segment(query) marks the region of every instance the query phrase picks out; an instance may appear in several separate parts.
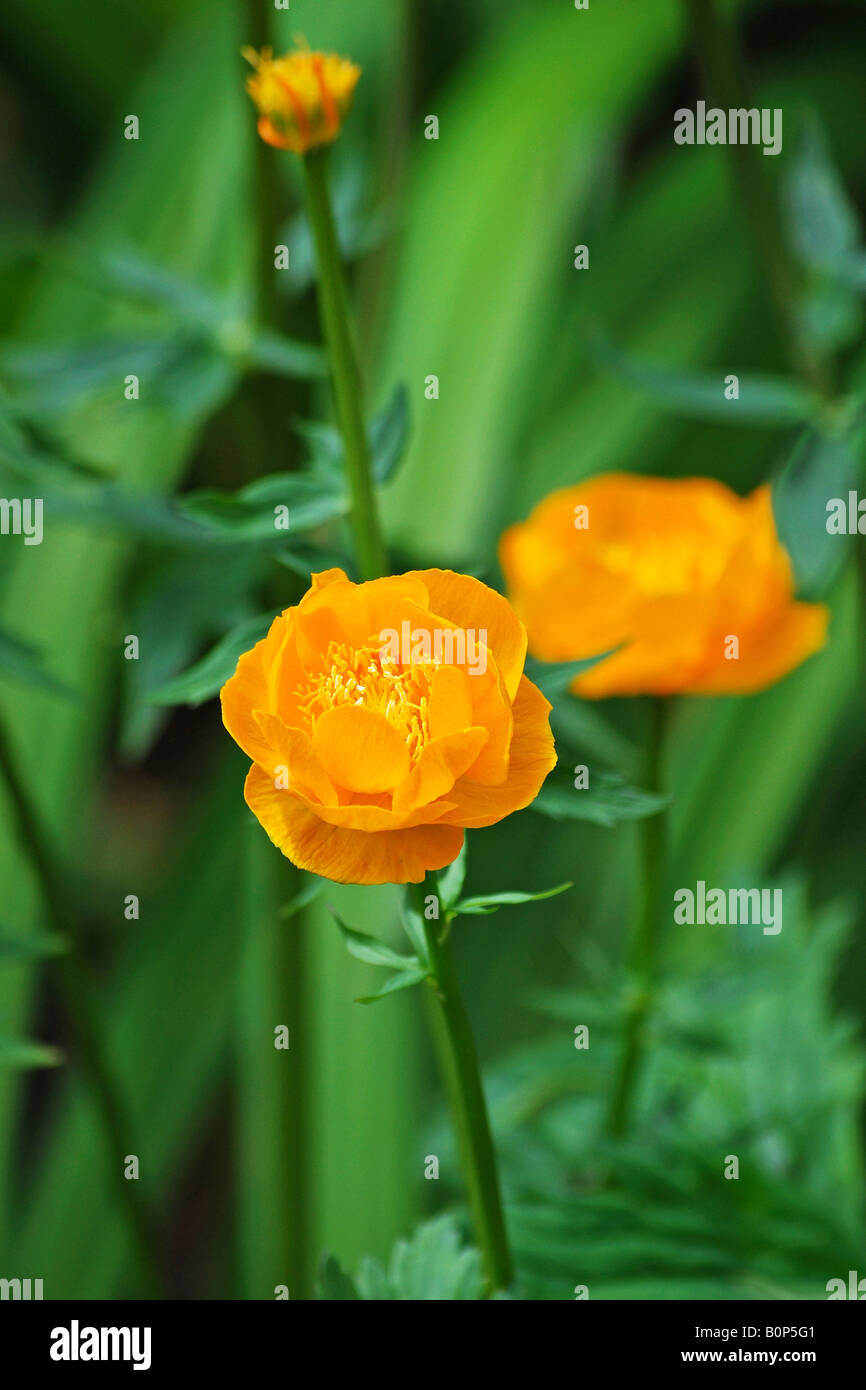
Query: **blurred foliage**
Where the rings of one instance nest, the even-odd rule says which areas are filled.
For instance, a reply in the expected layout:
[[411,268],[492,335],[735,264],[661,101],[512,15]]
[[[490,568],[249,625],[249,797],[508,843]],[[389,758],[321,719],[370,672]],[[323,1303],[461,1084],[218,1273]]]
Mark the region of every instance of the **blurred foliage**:
[[[789,376],[722,150],[673,148],[669,115],[699,93],[677,0],[594,0],[585,14],[560,1],[298,0],[271,18],[276,48],[295,35],[353,54],[365,72],[334,166],[340,241],[352,266],[385,520],[396,563],[458,565],[490,576],[498,533],[552,489],[608,469],[716,476],[740,491],[772,479],[777,518],[803,593],[831,606],[828,650],[777,687],[755,698],[679,702],[666,767],[676,882],[768,883],[785,873],[785,930],[776,938],[698,928],[670,938],[637,1128],[619,1147],[599,1140],[599,1111],[618,1034],[622,947],[631,913],[636,819],[660,808],[642,786],[643,702],[584,705],[566,693],[569,671],[548,673],[561,763],[537,808],[472,837],[463,902],[575,883],[568,896],[456,921],[460,966],[489,1077],[522,1297],[569,1298],[585,1282],[594,1297],[823,1297],[826,1280],[863,1263],[864,764],[862,557],[824,527],[824,502],[863,484],[865,173],[859,124],[866,14],[845,0],[736,4],[760,103],[785,108],[785,153],[769,165],[803,283],[801,323],[837,379],[832,410]],[[253,281],[261,199],[240,58],[256,9],[234,1],[89,5],[86,18],[59,0],[7,0],[0,91],[8,128],[0,163],[9,193],[0,241],[0,489],[45,497],[46,543],[0,545],[0,714],[53,841],[84,884],[83,925],[115,1073],[126,1102],[173,1292],[186,1296],[271,1297],[285,1251],[283,1161],[290,1152],[306,1173],[303,1241],[291,1294],[341,1298],[477,1298],[478,1261],[453,1215],[417,1226],[440,1186],[422,1182],[425,1153],[439,1153],[449,1200],[461,1197],[446,1129],[428,1130],[438,1093],[407,996],[358,1010],[378,978],[368,961],[347,958],[330,911],[392,950],[398,933],[398,892],[329,888],[314,900],[268,847],[248,854],[241,763],[222,736],[213,697],[237,657],[304,588],[312,568],[348,566],[339,447],[322,378],[309,239],[292,161],[274,158],[280,239],[290,246],[291,273],[270,285],[280,321],[259,322]],[[88,1090],[66,1049],[66,1029],[40,962],[46,935],[38,888],[0,792],[0,1264],[44,1276],[47,1297],[136,1294],[138,1274]],[[296,949],[306,995],[304,1130],[298,1135],[256,1050],[287,1008],[283,950]],[[591,766],[593,797],[570,797],[563,780],[578,761]],[[740,375],[738,413],[720,410],[719,380]],[[290,533],[274,539],[273,506],[289,505]],[[574,244],[591,245],[591,271],[574,272]],[[141,140],[121,138],[126,113],[140,115]],[[140,895],[141,921],[123,919],[125,894]],[[729,1152],[741,1155],[739,1182],[720,1176]],[[122,661],[126,634],[139,635],[140,661]],[[142,398],[124,401],[122,380],[138,373]],[[440,140],[422,139],[426,113],[440,116]],[[592,1030],[588,1053],[571,1044],[578,1023]]]

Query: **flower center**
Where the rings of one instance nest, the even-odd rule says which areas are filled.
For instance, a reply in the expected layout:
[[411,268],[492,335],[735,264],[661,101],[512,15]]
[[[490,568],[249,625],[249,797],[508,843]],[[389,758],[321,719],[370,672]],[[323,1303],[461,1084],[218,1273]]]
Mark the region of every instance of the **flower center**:
[[414,664],[406,670],[382,653],[381,644],[371,643],[356,649],[344,643],[330,642],[327,650],[325,669],[310,678],[306,687],[297,691],[299,709],[309,718],[312,732],[319,717],[327,710],[346,705],[362,706],[384,716],[403,738],[414,763],[429,740],[429,701],[430,681],[435,667]]

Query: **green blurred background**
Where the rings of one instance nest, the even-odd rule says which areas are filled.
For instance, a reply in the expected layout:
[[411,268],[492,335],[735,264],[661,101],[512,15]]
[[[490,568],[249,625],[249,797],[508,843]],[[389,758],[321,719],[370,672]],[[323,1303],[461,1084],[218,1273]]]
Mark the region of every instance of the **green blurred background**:
[[[496,537],[551,489],[609,469],[719,477],[740,492],[778,475],[802,440],[784,411],[734,425],[706,406],[697,374],[776,376],[788,371],[724,150],[675,147],[671,114],[703,93],[676,0],[594,0],[580,13],[566,0],[294,0],[286,13],[253,3],[92,0],[84,13],[58,0],[6,0],[2,31],[0,454],[3,495],[46,498],[44,544],[0,540],[0,714],[16,762],[63,866],[62,906],[74,920],[98,1032],[121,1103],[120,1152],[106,1141],[69,1013],[62,959],[29,954],[26,942],[51,926],[5,790],[0,788],[0,1276],[43,1277],[46,1297],[116,1298],[150,1292],[118,1170],[135,1153],[163,1293],[184,1298],[311,1296],[324,1250],[352,1272],[435,1213],[460,1206],[462,1192],[415,992],[365,1008],[353,1002],[378,976],[346,955],[328,908],[367,932],[397,933],[397,890],[330,888],[293,916],[277,916],[304,888],[250,820],[241,795],[245,763],[223,731],[207,676],[153,699],[229,634],[246,631],[303,592],[314,545],[341,552],[341,525],[319,528],[283,555],[233,516],[212,544],[189,542],[168,499],[302,468],[318,437],[297,423],[329,419],[328,393],[287,340],[318,341],[311,255],[294,159],[257,145],[239,49],[269,33],[278,51],[296,36],[353,56],[365,70],[332,166],[341,238],[350,266],[371,410],[381,410],[404,382],[411,417],[409,450],[382,503],[394,565],[451,564],[497,582]],[[828,548],[795,489],[788,515],[799,573],[833,610],[827,651],[761,697],[677,702],[667,757],[674,882],[784,884],[785,929],[779,938],[712,927],[666,934],[664,977],[634,1124],[626,1141],[605,1143],[598,1125],[618,1044],[623,950],[634,904],[636,824],[615,808],[609,825],[526,813],[470,837],[469,889],[540,889],[571,878],[565,897],[458,923],[457,956],[486,1069],[523,1295],[628,1298],[824,1297],[826,1280],[865,1266],[862,1162],[866,961],[862,896],[866,752],[861,658],[864,592],[855,546]],[[801,251],[810,210],[829,237],[866,197],[862,126],[866,15],[862,4],[792,0],[734,6],[759,103],[785,109],[785,150],[766,172]],[[802,274],[814,341],[855,403],[866,378],[862,263],[847,277],[816,259]],[[639,700],[584,707],[564,696],[555,711],[563,747],[640,786],[645,707]],[[458,1296],[450,1226],[414,1256],[418,1283],[393,1272],[395,1296]],[[270,340],[254,336],[255,288],[275,226],[291,266],[264,283]],[[819,458],[806,480],[826,500],[840,475]],[[597,350],[600,334],[665,386]],[[720,1179],[726,1153],[740,1155],[739,1182]],[[590,271],[574,271],[574,244],[590,245]],[[273,1028],[291,1026],[290,1052],[273,1050]],[[144,383],[137,403],[122,396],[129,371]],[[572,1046],[578,1023],[592,1029],[588,1054]],[[439,1183],[423,1181],[429,1153],[441,1156]],[[427,115],[439,116],[439,141],[423,139]],[[139,636],[139,660],[124,660],[126,635]],[[140,139],[123,139],[127,115],[139,116]],[[424,398],[428,375],[439,376],[440,399]]]

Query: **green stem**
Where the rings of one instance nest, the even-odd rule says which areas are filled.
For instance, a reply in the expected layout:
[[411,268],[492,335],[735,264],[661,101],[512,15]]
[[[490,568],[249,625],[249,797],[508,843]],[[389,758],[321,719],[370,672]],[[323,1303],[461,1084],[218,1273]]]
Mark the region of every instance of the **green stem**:
[[478,1059],[470,1022],[460,991],[450,939],[449,923],[428,922],[424,917],[423,902],[426,890],[423,885],[412,890],[424,928],[433,973],[431,987],[434,1039],[456,1130],[471,1207],[490,1292],[506,1289],[512,1281],[512,1265],[502,1207],[496,1161]]
[[[803,331],[798,305],[797,274],[786,246],[780,213],[774,190],[767,177],[767,162],[761,149],[753,144],[730,144],[728,148],[743,210],[766,275],[781,343],[793,367],[806,385],[824,399],[833,397],[833,383],[828,368],[815,351]],[[725,110],[751,108],[744,64],[733,23],[721,17],[714,0],[683,0],[698,60],[711,103]]]
[[[661,811],[640,821],[641,876],[642,890],[640,907],[629,949],[629,971],[632,991],[626,1021],[623,1045],[607,1118],[607,1131],[611,1136],[621,1137],[627,1128],[633,1096],[640,1071],[646,1027],[651,1007],[657,958],[666,854],[666,813]],[[650,725],[645,779],[648,791],[658,793],[662,787],[662,761],[667,711],[667,700],[652,696],[650,704]]]
[[108,1166],[115,1178],[121,1206],[125,1211],[138,1258],[142,1289],[148,1298],[166,1297],[151,1219],[136,1180],[125,1179],[122,1166],[123,1156],[137,1147],[110,1067],[90,976],[81,958],[76,921],[68,905],[68,888],[54,861],[24,781],[20,777],[7,730],[0,723],[0,772],[7,786],[22,841],[26,846],[40,884],[43,899],[54,925],[70,949],[55,960],[59,991],[72,1026],[85,1078],[89,1084],[103,1128]]
[[324,334],[328,351],[338,421],[342,436],[352,507],[352,517],[360,575],[365,581],[386,573],[387,561],[378,518],[369,446],[364,419],[360,370],[350,322],[346,284],[334,223],[327,180],[327,150],[312,150],[303,159],[309,215],[318,261],[318,295]]

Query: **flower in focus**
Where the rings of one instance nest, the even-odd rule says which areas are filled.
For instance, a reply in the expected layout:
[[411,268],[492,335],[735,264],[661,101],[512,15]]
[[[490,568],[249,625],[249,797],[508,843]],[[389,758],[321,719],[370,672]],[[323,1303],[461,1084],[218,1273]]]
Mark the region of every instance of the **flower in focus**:
[[299,867],[336,881],[356,883],[415,882],[452,861],[461,850],[464,829],[490,825],[532,802],[556,760],[548,719],[550,704],[523,674],[527,634],[506,600],[474,578],[436,569],[355,584],[340,569],[317,574],[301,602],[275,618],[267,636],[243,656],[221,693],[224,726],[253,761],[245,786],[245,799],[275,844]]
[[257,50],[245,47],[243,55],[255,69],[245,86],[259,112],[258,133],[269,145],[303,154],[315,147],[331,143],[339,134],[343,119],[349,110],[361,69],[349,60],[336,55],[300,49],[275,59],[270,49]]
[[769,487],[763,486],[744,499],[717,481],[701,478],[674,480],[613,473],[553,493],[537,506],[527,521],[508,528],[500,541],[500,561],[514,608],[527,627],[531,652],[544,661],[578,660],[607,651],[614,653],[572,681],[573,692],[590,698],[647,693],[746,693],[760,690],[783,677],[824,644],[829,614],[824,606],[795,601],[791,564],[776,532]]

